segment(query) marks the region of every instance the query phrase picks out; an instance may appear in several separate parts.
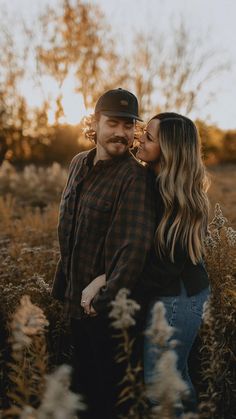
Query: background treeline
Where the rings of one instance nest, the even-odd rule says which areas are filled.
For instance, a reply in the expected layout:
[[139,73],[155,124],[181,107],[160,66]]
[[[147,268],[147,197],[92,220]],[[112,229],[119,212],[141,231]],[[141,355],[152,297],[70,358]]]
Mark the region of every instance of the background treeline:
[[[43,132],[34,135],[25,132],[22,126],[18,127],[14,125],[5,129],[0,128],[1,137],[0,154],[0,163],[6,160],[20,168],[28,164],[43,165],[48,166],[54,162],[58,162],[62,165],[68,165],[74,155],[81,151],[91,148],[93,145],[90,141],[85,139],[83,133],[83,127],[82,123],[75,126],[71,126],[67,124],[49,126],[46,121],[46,116],[39,115],[39,119],[44,123]],[[196,122],[201,136],[203,153],[206,164],[231,163],[236,163],[236,130],[229,130],[225,131],[220,129],[215,126],[208,125],[202,121],[198,120]]]
[[[69,126],[64,113],[63,99],[68,81],[73,80],[74,91],[79,94],[87,110],[91,110],[100,94],[107,89],[121,86],[136,93],[140,104],[140,114],[146,119],[155,113],[166,110],[198,115],[200,108],[208,105],[216,95],[217,77],[228,72],[230,68],[230,62],[223,52],[209,46],[204,35],[196,37],[183,19],[179,18],[174,19],[167,32],[162,34],[161,29],[140,34],[139,28],[133,29],[133,40],[124,48],[112,25],[108,24],[100,6],[80,0],[58,0],[57,7],[45,7],[41,15],[31,21],[19,19],[17,14],[10,16],[0,10],[1,31],[0,36],[1,59],[0,64],[0,163],[5,159],[19,166],[28,164],[47,165],[55,161],[66,165],[73,155],[82,149],[92,146],[83,140],[81,122],[81,109],[78,109],[78,126]],[[209,123],[207,119],[198,123],[204,146],[204,155],[209,163],[226,162],[236,162],[236,131],[223,131]],[[41,104],[36,107],[29,106],[29,97],[41,96]]]

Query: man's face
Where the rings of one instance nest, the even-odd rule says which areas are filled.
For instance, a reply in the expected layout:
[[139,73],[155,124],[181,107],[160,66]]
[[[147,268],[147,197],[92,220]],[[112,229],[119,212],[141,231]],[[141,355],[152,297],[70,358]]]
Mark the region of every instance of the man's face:
[[134,133],[135,123],[133,119],[127,118],[114,117],[108,116],[101,114],[99,120],[95,124],[95,128],[97,139],[97,154],[101,160],[105,160],[113,158],[122,155],[132,146],[134,139]]

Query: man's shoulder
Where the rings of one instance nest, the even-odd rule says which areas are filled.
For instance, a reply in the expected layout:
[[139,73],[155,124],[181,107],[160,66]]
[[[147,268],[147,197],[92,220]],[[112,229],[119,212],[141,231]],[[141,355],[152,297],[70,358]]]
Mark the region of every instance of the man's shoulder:
[[71,164],[74,163],[74,164],[81,160],[82,160],[87,157],[87,156],[91,150],[87,150],[80,152],[74,156],[71,162]]
[[87,150],[80,152],[74,156],[70,164],[70,171],[74,169],[76,167],[80,166],[91,151],[90,149],[88,150]]
[[147,175],[147,171],[145,167],[138,161],[132,153],[129,153],[129,154],[125,160],[124,159],[122,169],[123,171],[125,167],[127,171],[126,175],[128,174],[131,176],[145,176]]

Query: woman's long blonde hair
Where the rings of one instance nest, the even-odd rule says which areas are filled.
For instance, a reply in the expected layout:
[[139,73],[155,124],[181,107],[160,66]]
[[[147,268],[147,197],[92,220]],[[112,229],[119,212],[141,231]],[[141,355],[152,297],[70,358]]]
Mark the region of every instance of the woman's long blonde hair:
[[171,260],[174,261],[175,247],[177,240],[181,243],[182,247],[187,250],[190,258],[194,264],[201,260],[204,251],[203,244],[208,222],[208,210],[209,206],[206,192],[208,188],[208,181],[201,155],[201,148],[199,135],[195,124],[189,119],[181,115],[174,113],[162,113],[151,118],[160,120],[158,135],[161,150],[160,161],[160,171],[158,177],[160,191],[164,204],[164,214],[158,227],[155,234],[155,243],[156,249],[159,255],[170,254]]

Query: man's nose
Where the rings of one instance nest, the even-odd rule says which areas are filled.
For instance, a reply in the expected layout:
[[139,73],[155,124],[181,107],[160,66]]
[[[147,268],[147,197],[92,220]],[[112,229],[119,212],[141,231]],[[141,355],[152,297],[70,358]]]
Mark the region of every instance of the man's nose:
[[125,135],[125,130],[122,124],[120,124],[116,126],[115,133],[114,132],[115,136],[120,137],[124,137]]

